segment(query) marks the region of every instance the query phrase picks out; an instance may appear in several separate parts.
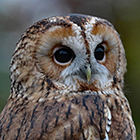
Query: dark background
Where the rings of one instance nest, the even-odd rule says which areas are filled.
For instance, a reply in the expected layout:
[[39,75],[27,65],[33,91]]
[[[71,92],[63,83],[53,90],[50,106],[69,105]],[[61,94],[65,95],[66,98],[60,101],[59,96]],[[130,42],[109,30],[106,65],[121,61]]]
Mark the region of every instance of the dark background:
[[114,25],[116,29],[119,33],[123,42],[126,52],[126,56],[128,64],[127,68],[127,72],[125,75],[125,86],[124,90],[127,97],[130,103],[133,115],[133,118],[136,126],[137,132],[137,139],[140,139],[140,96],[140,36],[140,0],[80,0],[22,0],[0,0],[0,111],[2,110],[10,93],[9,67],[11,56],[14,50],[16,43],[19,39],[21,35],[25,30],[27,28],[35,22],[41,19],[52,16],[56,15],[60,15],[70,13],[76,13],[87,14],[96,16],[104,18],[110,21]]

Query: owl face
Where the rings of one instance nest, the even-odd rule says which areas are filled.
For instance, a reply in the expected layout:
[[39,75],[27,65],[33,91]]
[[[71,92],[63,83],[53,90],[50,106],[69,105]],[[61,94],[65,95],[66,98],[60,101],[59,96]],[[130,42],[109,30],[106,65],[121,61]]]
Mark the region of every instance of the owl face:
[[[99,90],[103,90],[111,86],[112,86],[118,82],[122,85],[123,83],[123,77],[125,70],[126,64],[124,50],[120,39],[117,33],[112,25],[108,21],[95,17],[83,15],[67,15],[63,16],[52,17],[41,21],[34,24],[31,28],[26,31],[22,38],[27,38],[31,40],[35,40],[34,43],[27,45],[24,49],[30,52],[30,57],[19,60],[20,66],[23,62],[22,61],[26,62],[26,68],[32,65],[37,72],[44,76],[46,76],[56,84],[63,84],[66,86],[71,87],[71,89],[78,91],[90,90],[94,91]],[[23,58],[24,53],[20,45],[15,49],[21,49]],[[34,58],[33,62],[28,64],[30,58]],[[31,33],[33,39],[29,38]],[[33,70],[27,73],[33,73]],[[22,73],[20,69],[18,73]],[[12,71],[14,69],[11,67]],[[30,30],[30,33],[27,32]],[[37,74],[34,76],[37,77]]]

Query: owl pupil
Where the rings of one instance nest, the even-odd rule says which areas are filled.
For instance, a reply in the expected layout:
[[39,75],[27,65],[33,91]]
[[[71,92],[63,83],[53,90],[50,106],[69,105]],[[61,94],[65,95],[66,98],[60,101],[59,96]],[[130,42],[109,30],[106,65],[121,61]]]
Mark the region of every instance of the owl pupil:
[[55,52],[54,55],[56,61],[60,63],[66,63],[73,59],[74,58],[74,54],[72,50],[68,48],[61,48]]
[[97,45],[97,46],[94,53],[96,59],[100,61],[103,60],[104,56],[104,46],[101,44]]

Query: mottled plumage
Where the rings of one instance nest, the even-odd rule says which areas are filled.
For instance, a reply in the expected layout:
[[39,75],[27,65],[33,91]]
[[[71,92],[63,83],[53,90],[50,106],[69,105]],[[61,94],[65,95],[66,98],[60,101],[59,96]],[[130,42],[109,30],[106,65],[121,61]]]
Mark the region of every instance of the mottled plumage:
[[52,17],[39,21],[26,30],[17,44],[15,51],[12,57],[10,69],[11,73],[11,93],[6,105],[0,116],[0,136],[1,140],[82,140],[131,140],[135,140],[135,127],[132,118],[129,104],[122,90],[124,81],[123,77],[126,70],[126,65],[125,52],[122,43],[118,34],[111,23],[103,19],[86,15],[82,15],[72,14],[73,15],[68,15]]

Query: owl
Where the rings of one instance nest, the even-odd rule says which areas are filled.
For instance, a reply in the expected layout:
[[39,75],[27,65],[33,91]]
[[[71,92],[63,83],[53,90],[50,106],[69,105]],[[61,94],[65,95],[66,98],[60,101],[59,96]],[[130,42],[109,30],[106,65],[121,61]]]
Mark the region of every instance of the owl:
[[0,115],[0,136],[1,140],[136,140],[135,127],[132,119],[130,106],[123,92],[124,77],[123,77],[126,70],[126,65],[125,52],[119,35],[111,23],[106,20],[100,18],[87,15],[73,14],[56,16],[41,20],[28,28],[19,41],[16,46],[14,53],[12,57],[10,69],[11,73],[11,92],[6,105]]

